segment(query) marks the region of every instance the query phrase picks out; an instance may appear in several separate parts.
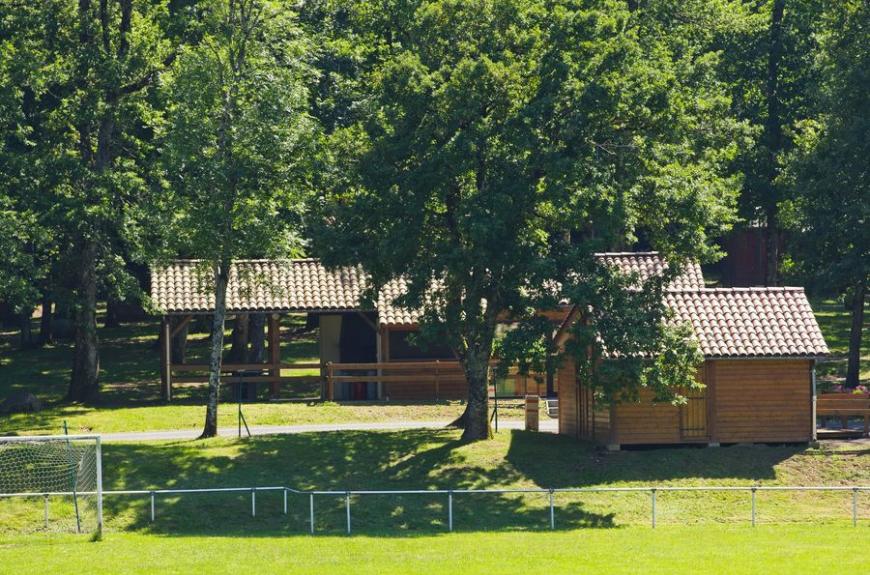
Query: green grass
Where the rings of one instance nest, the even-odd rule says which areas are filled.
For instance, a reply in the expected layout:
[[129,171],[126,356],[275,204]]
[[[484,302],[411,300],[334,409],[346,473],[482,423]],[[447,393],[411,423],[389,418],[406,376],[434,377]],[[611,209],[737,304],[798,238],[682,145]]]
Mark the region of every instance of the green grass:
[[[199,429],[203,425],[205,409],[201,403],[188,401],[181,403],[125,406],[100,404],[95,406],[73,405],[58,405],[34,414],[15,414],[0,418],[3,431],[25,434],[49,434],[61,432],[63,423],[67,421],[71,433],[105,433],[134,431]],[[436,403],[342,403],[324,402],[288,403],[243,403],[243,411],[248,425],[293,425],[359,422],[412,421],[449,421],[461,414],[464,404],[457,401],[443,401]],[[229,402],[219,405],[219,425],[231,427],[237,425],[237,404]],[[500,417],[522,418],[522,409],[514,402],[500,412]]]
[[[831,353],[830,357],[818,365],[818,372],[820,381],[829,385],[840,383],[845,379],[847,364],[847,357],[851,324],[851,315],[844,307],[842,303],[834,300],[813,301],[812,307]],[[862,340],[860,380],[865,384],[870,384],[870,335],[865,328]],[[870,305],[865,310],[865,318],[870,317]]]
[[110,535],[101,543],[82,542],[81,538],[40,536],[0,540],[0,566],[8,573],[184,573],[200,572],[213,574],[262,573],[372,574],[381,573],[447,574],[540,573],[579,575],[585,573],[634,574],[722,573],[727,574],[774,573],[826,574],[866,572],[870,552],[859,536],[867,537],[866,527],[856,533],[842,524],[826,526],[828,533],[836,532],[841,536],[823,536],[817,526],[735,527],[670,527],[654,530],[642,528],[596,531],[572,531],[553,533],[497,533],[462,534],[415,537],[289,537],[279,534],[227,537],[165,537],[136,534]]
[[[336,432],[161,443],[109,443],[104,446],[104,484],[106,489],[135,489],[278,486],[307,490],[383,489],[542,488],[667,485],[681,486],[740,485],[870,485],[870,452],[866,446],[845,444],[838,449],[791,446],[738,446],[719,448],[676,448],[602,453],[588,444],[557,435],[515,431],[498,433],[493,441],[462,443],[456,431],[410,430],[399,432]],[[264,492],[257,496],[258,516],[251,518],[249,494],[227,494],[159,496],[156,523],[149,522],[148,497],[110,496],[105,503],[107,531],[161,533],[176,535],[224,535],[281,532],[288,534],[307,533],[308,499],[305,495],[290,496],[288,516],[282,513],[281,494]],[[445,495],[359,496],[353,499],[354,528],[362,533],[440,533],[447,527]],[[456,528],[468,532],[487,530],[539,530],[548,527],[546,494],[478,495],[456,495],[454,517]],[[557,495],[557,523],[561,529],[642,526],[649,524],[649,495],[645,493],[563,493]],[[749,517],[749,494],[733,492],[684,492],[658,494],[659,525],[712,524],[747,524]],[[768,492],[758,493],[758,519],[761,524],[844,520],[850,518],[850,493]],[[42,500],[0,500],[0,534],[42,531]],[[316,529],[323,534],[340,534],[344,528],[344,505],[340,497],[318,497]],[[52,521],[61,523],[72,515],[70,508],[52,501]],[[859,497],[859,512],[865,527],[870,519],[870,492]]]
[[[67,390],[72,354],[70,342],[60,342],[40,349],[18,350],[15,332],[0,332],[0,400],[13,391],[28,390],[44,401],[45,409],[38,413],[0,416],[0,431],[20,433],[59,433],[66,420],[71,431],[81,433],[184,429],[200,428],[204,418],[205,388],[175,388],[173,403],[168,404],[160,398],[159,355],[156,347],[159,324],[152,320],[111,329],[100,327],[102,392],[99,402],[93,405],[69,404],[61,401]],[[283,403],[255,402],[243,406],[248,425],[283,425],[410,420],[427,421],[451,420],[460,414],[464,406],[461,402],[369,404],[352,403]],[[310,334],[282,343],[282,360],[289,363],[305,363],[317,361],[317,336]],[[207,351],[206,335],[193,328],[189,339],[188,362],[204,362]],[[233,426],[236,420],[236,405],[228,403],[220,407],[219,424]],[[502,417],[517,418],[523,415],[517,404],[508,404],[501,413]],[[303,318],[291,316],[284,318],[285,327],[299,327]],[[314,375],[317,370],[293,370],[294,375]]]

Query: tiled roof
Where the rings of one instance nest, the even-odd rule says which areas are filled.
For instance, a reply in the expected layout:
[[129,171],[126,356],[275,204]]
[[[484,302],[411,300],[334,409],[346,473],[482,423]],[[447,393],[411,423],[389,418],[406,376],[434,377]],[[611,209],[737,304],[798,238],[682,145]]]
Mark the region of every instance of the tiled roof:
[[[643,282],[650,278],[661,274],[667,267],[667,261],[657,252],[608,252],[596,254],[596,257],[605,263],[615,266],[625,275],[636,274],[639,280]],[[704,279],[700,265],[696,262],[689,262],[679,276],[673,280],[668,289],[675,290],[692,290],[704,288]]]
[[387,283],[380,291],[377,304],[379,325],[413,325],[417,323],[421,314],[419,310],[411,309],[399,306],[394,303],[395,299],[405,294],[407,287],[406,281],[402,278],[397,278]]
[[[366,277],[360,268],[351,267],[328,270],[313,258],[281,261],[259,260],[237,260],[231,267],[227,296],[227,312],[256,311],[270,312],[363,310],[360,304],[360,297],[366,286]],[[203,313],[213,310],[212,278],[209,271],[204,269],[195,261],[175,261],[170,267],[153,267],[151,278],[151,297],[156,308],[164,313]]]
[[802,288],[746,288],[710,289],[668,292],[665,297],[668,305],[675,313],[677,321],[690,323],[705,357],[758,357],[803,356],[812,357],[828,354],[828,349],[809,303]]
[[[363,306],[360,302],[368,277],[359,267],[348,267],[329,270],[316,259],[298,259],[294,260],[236,260],[231,269],[227,297],[227,312],[259,311],[264,312],[348,311],[370,311],[371,306]],[[207,313],[213,309],[213,296],[209,287],[212,281],[209,271],[193,260],[179,260],[166,267],[152,268],[151,293],[152,301],[159,311],[169,314],[192,313]],[[396,305],[393,300],[405,293],[405,279],[399,278],[389,282],[381,289],[376,304],[380,325],[412,325],[417,323],[421,312]],[[619,267],[625,273],[637,273],[642,281],[660,272],[667,266],[662,257],[654,252],[597,253],[600,258]],[[690,287],[703,284],[700,267],[695,264],[674,282],[675,286]]]

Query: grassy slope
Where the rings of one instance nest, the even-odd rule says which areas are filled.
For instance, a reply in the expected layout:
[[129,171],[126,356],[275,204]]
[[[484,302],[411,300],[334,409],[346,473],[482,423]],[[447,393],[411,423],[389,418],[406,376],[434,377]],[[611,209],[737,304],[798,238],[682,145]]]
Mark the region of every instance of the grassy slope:
[[[502,431],[493,441],[463,444],[455,431],[414,430],[401,432],[334,432],[251,438],[140,444],[109,443],[103,448],[106,489],[136,489],[269,486],[280,485],[306,490],[567,487],[663,485],[870,485],[867,445],[855,445],[835,451],[792,446],[737,446],[717,449],[680,448],[602,453],[588,445],[557,435]],[[113,496],[106,499],[107,529],[186,535],[216,534],[235,535],[280,531],[289,534],[307,532],[308,497],[290,496],[288,516],[281,514],[281,493],[262,493],[257,496],[258,516],[251,518],[249,494],[159,496],[156,523],[148,522],[148,497]],[[446,497],[442,495],[370,496],[353,499],[353,527],[365,533],[439,533],[446,528]],[[453,519],[458,530],[544,530],[548,524],[546,494],[498,495],[456,495]],[[649,522],[649,495],[645,493],[557,494],[556,521],[560,528],[646,526]],[[749,516],[748,493],[659,493],[658,518],[659,524],[716,523],[747,524]],[[758,522],[826,521],[847,519],[850,515],[850,493],[759,493]],[[0,534],[42,531],[42,501],[0,501]],[[341,498],[321,496],[316,500],[318,532],[338,534],[344,529],[344,507]],[[69,506],[52,501],[52,522],[71,517]],[[870,492],[859,497],[861,518],[870,521]]]
[[574,574],[591,573],[627,574],[722,573],[862,573],[870,560],[868,548],[852,536],[850,545],[835,537],[819,537],[814,526],[740,527],[719,527],[705,529],[669,527],[655,531],[639,528],[617,530],[549,533],[511,533],[412,537],[287,537],[279,534],[245,537],[153,537],[138,535],[112,535],[100,543],[87,543],[72,537],[16,539],[0,546],[0,564],[11,573],[180,573],[207,572],[212,574],[263,573],[373,574],[378,573],[454,574],[529,573]]

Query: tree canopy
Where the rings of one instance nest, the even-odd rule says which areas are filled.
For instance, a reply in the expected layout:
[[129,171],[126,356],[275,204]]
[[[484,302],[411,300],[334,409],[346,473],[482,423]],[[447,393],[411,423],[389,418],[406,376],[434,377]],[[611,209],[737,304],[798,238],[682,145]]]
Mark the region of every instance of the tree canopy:
[[[716,250],[709,240],[729,224],[738,181],[724,169],[735,153],[742,126],[728,114],[729,95],[714,73],[718,55],[709,44],[687,42],[680,34],[690,35],[657,4],[633,10],[620,2],[517,2],[420,2],[412,17],[406,42],[395,47],[369,74],[373,94],[364,120],[337,133],[341,162],[353,162],[355,178],[340,178],[324,198],[321,226],[314,231],[315,244],[331,264],[361,263],[372,275],[375,287],[401,275],[411,286],[403,304],[425,309],[425,325],[447,338],[463,365],[471,386],[465,436],[476,439],[486,434],[486,382],[497,322],[505,314],[522,321],[566,294],[580,307],[598,302],[615,282],[590,283],[591,278],[607,277],[593,257],[595,252],[643,242],[665,253],[677,271],[686,259],[710,259]],[[661,298],[651,297],[644,303],[658,310],[655,323],[662,319]],[[541,287],[561,284],[561,293]]]

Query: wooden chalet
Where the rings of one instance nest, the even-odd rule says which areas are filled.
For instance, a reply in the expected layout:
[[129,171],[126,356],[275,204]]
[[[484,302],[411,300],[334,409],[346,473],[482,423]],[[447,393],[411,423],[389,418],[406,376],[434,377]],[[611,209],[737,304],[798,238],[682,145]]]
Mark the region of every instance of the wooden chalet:
[[687,403],[681,406],[653,402],[651,392],[642,393],[640,402],[623,402],[598,396],[577,377],[572,362],[563,362],[559,375],[559,433],[605,444],[613,450],[622,445],[694,443],[712,444],[750,442],[807,442],[815,437],[815,361],[829,352],[802,288],[775,288],[685,289],[678,285],[666,294],[667,305],[675,312],[676,320],[691,325],[705,359],[697,375],[705,388],[687,393]]

